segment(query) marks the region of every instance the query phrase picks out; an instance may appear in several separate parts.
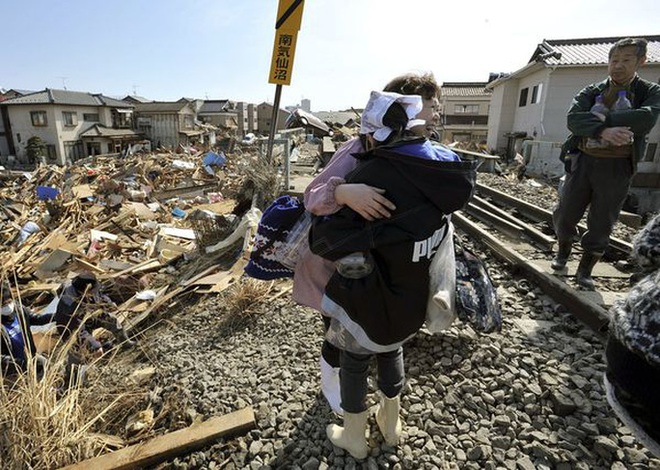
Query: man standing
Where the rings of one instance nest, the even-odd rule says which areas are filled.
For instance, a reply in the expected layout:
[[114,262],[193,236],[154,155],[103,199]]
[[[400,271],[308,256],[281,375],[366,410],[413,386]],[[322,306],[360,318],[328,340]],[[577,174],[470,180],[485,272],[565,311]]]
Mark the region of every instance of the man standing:
[[[584,252],[575,275],[578,285],[589,290],[594,290],[592,270],[607,248],[611,232],[628,193],[631,180],[637,163],[644,153],[647,135],[655,124],[660,114],[660,86],[640,78],[636,71],[646,62],[647,40],[639,38],[625,38],[616,42],[609,52],[608,72],[610,76],[603,81],[589,85],[583,89],[574,97],[567,116],[567,125],[572,135],[564,146],[569,156],[565,163],[567,178],[553,215],[554,226],[558,241],[558,252],[552,264],[552,269],[559,270],[564,268],[571,252],[573,238],[576,234],[576,227],[586,209],[590,205],[587,221],[587,230],[582,237],[581,242]],[[605,111],[591,112],[598,98],[605,104]]]

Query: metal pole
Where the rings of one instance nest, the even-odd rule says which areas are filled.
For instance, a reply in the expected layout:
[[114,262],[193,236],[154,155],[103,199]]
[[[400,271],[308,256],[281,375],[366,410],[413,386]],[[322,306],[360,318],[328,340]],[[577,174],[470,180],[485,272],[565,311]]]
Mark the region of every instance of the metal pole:
[[276,132],[279,113],[279,107],[282,89],[282,85],[278,84],[276,87],[274,103],[273,108],[273,113],[271,119],[271,123],[267,151],[266,160],[269,165],[271,163],[273,146],[274,136]]

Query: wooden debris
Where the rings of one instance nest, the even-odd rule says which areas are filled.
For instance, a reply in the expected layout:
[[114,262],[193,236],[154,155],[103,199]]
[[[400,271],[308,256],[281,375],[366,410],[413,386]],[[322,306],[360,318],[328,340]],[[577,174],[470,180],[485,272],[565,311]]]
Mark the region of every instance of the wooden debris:
[[170,458],[185,454],[202,447],[221,437],[240,434],[254,428],[255,424],[254,411],[250,407],[193,425],[187,428],[157,437],[145,442],[128,447],[66,467],[62,470],[128,470],[156,464]]

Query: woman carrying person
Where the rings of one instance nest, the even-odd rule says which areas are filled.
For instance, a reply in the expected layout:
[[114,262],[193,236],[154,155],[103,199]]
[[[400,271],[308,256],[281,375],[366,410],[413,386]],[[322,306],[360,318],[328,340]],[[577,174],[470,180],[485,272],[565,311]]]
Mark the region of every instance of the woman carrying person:
[[368,451],[365,434],[368,415],[366,399],[370,359],[375,356],[378,370],[378,387],[382,396],[375,420],[387,444],[396,446],[401,432],[399,396],[405,381],[402,345],[421,328],[425,320],[429,290],[429,267],[433,255],[449,232],[449,215],[464,206],[472,195],[477,170],[473,163],[461,162],[456,154],[413,132],[427,121],[415,119],[423,108],[422,97],[383,92],[373,92],[362,116],[361,131],[367,151],[360,155],[354,170],[345,176],[346,184],[362,184],[379,190],[393,205],[386,217],[370,220],[347,205],[333,214],[315,218],[310,234],[310,249],[316,254],[333,263],[333,272],[325,287],[321,302],[322,313],[330,320],[326,335],[326,341],[340,351],[341,404],[344,414],[344,426],[328,425],[327,434],[333,444],[348,451],[356,459],[366,458]]
[[[306,210],[315,215],[328,215],[336,212],[344,207],[348,207],[368,221],[390,217],[396,206],[385,196],[382,188],[360,183],[348,183],[344,177],[355,168],[358,162],[354,155],[365,151],[366,135],[361,135],[350,140],[340,147],[326,167],[305,189],[304,202]],[[398,93],[404,95],[420,95],[422,100],[422,109],[415,118],[421,122],[409,130],[412,134],[429,137],[439,122],[439,100],[440,88],[431,73],[410,73],[395,77],[384,87],[384,91]],[[320,312],[322,299],[326,285],[335,270],[334,264],[306,250],[296,268],[294,276],[293,297],[297,303],[311,307]],[[333,411],[341,414],[339,390],[339,351],[327,341],[323,342],[320,359],[321,379],[321,388]],[[326,328],[330,325],[328,318],[323,316]]]

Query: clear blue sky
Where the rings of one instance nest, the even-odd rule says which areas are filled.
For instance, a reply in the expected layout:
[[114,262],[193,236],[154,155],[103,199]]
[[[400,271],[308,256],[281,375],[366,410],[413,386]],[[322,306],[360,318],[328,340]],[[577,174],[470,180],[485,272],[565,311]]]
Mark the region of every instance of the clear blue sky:
[[[0,43],[4,45],[0,70],[0,87],[37,90],[48,87],[123,96],[134,93],[154,100],[176,100],[182,96],[255,102],[274,101],[275,85],[267,83],[273,43],[277,0],[7,0],[0,2]],[[364,106],[371,89],[379,89],[396,74],[411,71],[432,71],[439,81],[486,81],[490,72],[512,72],[524,66],[542,39],[553,39],[660,34],[660,2],[656,0],[559,0],[540,2],[505,0],[306,0],[291,84],[283,88],[281,106],[296,104],[303,98],[310,98],[314,112]]]

